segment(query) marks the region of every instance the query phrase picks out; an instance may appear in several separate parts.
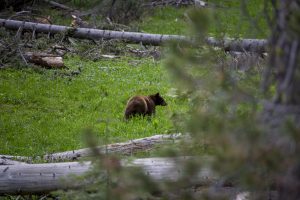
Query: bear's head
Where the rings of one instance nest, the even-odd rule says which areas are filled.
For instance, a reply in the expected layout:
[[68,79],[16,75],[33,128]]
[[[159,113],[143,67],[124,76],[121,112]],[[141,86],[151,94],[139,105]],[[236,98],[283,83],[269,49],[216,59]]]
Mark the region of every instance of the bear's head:
[[163,98],[164,97],[161,97],[159,93],[157,93],[153,95],[150,95],[150,98],[154,101],[155,105],[167,106],[167,104]]

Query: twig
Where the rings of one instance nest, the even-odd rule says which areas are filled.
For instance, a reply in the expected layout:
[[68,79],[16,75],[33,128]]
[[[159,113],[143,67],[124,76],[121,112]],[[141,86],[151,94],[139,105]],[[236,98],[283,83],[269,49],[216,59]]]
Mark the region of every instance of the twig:
[[28,63],[23,54],[21,50],[20,51],[20,47],[18,47],[18,50],[22,59],[27,66],[28,66]]

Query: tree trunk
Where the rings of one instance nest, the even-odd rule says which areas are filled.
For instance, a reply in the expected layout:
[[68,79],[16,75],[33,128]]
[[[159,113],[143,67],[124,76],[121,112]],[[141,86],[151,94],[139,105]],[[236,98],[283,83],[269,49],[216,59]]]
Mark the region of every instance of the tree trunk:
[[[281,0],[277,1],[273,1],[275,17],[275,25],[272,31],[272,35],[269,42],[271,47],[270,50],[270,62],[268,67],[265,72],[263,86],[265,89],[269,86],[272,79],[275,79],[276,91],[272,102],[266,102],[264,108],[263,123],[268,129],[266,134],[269,138],[267,143],[274,148],[278,148],[287,159],[278,165],[280,165],[285,168],[283,172],[276,177],[279,181],[278,187],[279,195],[279,199],[286,199],[293,200],[300,199],[300,171],[299,148],[300,109],[300,43],[300,18],[299,20],[300,7],[299,0]],[[294,125],[294,130],[290,129],[285,129],[287,120]],[[288,162],[288,164],[283,163]]]
[[288,1],[281,0],[279,4],[279,11],[277,16],[277,23],[275,28],[274,28],[270,43],[272,46],[270,54],[270,63],[269,67],[274,69],[276,73],[276,95],[274,99],[274,104],[296,105],[300,105],[300,64],[299,60],[300,54],[300,32],[299,30],[300,26],[300,22],[299,18],[296,18],[300,10],[299,6],[299,2],[292,0],[286,0]]
[[[156,45],[161,45],[164,43],[171,41],[181,41],[192,42],[192,39],[185,36],[177,35],[148,34],[147,33],[115,31],[94,29],[82,28],[75,28],[64,26],[43,24],[13,20],[0,19],[0,27],[2,26],[8,29],[18,30],[21,26],[25,30],[47,33],[55,34],[65,32],[69,36],[78,38],[93,39],[115,39],[124,40],[129,42]],[[261,53],[266,51],[266,40],[252,39],[247,39],[235,40],[227,38],[223,40],[219,40],[212,38],[207,38],[206,40],[207,44],[223,48],[227,51],[252,51]]]

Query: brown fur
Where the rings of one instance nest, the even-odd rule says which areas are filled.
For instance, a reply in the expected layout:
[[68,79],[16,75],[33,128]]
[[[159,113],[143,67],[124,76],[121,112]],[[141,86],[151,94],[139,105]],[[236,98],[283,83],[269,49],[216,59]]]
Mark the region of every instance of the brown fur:
[[166,106],[167,104],[164,100],[160,95],[158,92],[157,94],[146,96],[135,96],[130,99],[129,100],[126,107],[125,112],[125,119],[128,119],[133,116],[138,115],[146,116],[147,115],[151,116],[151,115],[155,114],[155,108],[157,105]]

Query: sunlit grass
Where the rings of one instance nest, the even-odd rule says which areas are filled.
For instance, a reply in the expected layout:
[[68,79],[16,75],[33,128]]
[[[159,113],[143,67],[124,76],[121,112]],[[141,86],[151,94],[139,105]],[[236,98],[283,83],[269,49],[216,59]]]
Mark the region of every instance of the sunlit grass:
[[[171,118],[173,113],[184,112],[188,109],[186,100],[173,98],[167,95],[171,87],[169,80],[168,73],[159,62],[155,62],[151,59],[136,60],[132,58],[123,58],[111,60],[105,60],[97,62],[84,61],[73,57],[66,59],[67,65],[75,69],[80,65],[83,69],[81,74],[73,78],[56,75],[55,71],[45,71],[38,73],[31,69],[17,70],[2,70],[0,74],[0,132],[1,136],[0,145],[0,154],[38,155],[51,152],[76,149],[86,146],[81,136],[85,129],[92,129],[99,137],[99,142],[104,144],[104,138],[109,142],[113,142],[149,136],[155,134],[177,132],[172,123]],[[124,111],[127,101],[132,96],[138,94],[148,95],[159,91],[169,104],[167,107],[157,107],[156,116],[151,119],[136,118],[128,122],[123,120]]]
[[[258,0],[250,1],[246,1],[246,7],[243,6],[242,1],[228,1],[214,0],[207,2],[211,5],[205,9],[210,11],[212,18],[208,33],[212,36],[221,36],[223,35],[231,37],[258,38],[266,38],[269,33],[269,28],[265,19],[265,12],[263,9],[263,1]],[[138,25],[142,31],[151,33],[168,34],[186,34],[189,26],[186,14],[191,7],[175,8],[177,7],[163,7],[154,9],[149,16],[142,20]],[[251,18],[245,13],[245,9],[248,11]]]
[[[174,82],[170,81],[170,72],[163,65],[163,61],[156,61],[146,58],[140,59],[128,56],[109,60],[102,60],[95,62],[84,60],[78,57],[69,57],[65,59],[66,65],[72,70],[77,70],[79,66],[83,71],[77,76],[67,76],[57,70],[12,69],[0,70],[0,154],[25,155],[31,156],[81,148],[86,146],[82,136],[86,129],[92,129],[97,136],[100,144],[109,143],[144,137],[156,134],[180,132],[183,128],[177,120],[174,125],[172,119],[182,115],[188,111],[189,105],[187,98],[178,98],[173,94]],[[217,23],[211,24],[209,34],[213,36],[224,33],[231,37],[265,37],[268,32],[266,24],[262,19],[257,21],[263,32],[256,31],[247,18],[243,17],[240,10],[240,3],[235,1],[216,1],[209,1],[218,5],[213,11],[213,16],[217,19]],[[173,34],[184,34],[188,25],[184,14],[188,8],[174,8],[169,7],[155,9],[153,14],[140,21],[138,25],[141,31],[152,33]],[[148,95],[159,91],[168,103],[168,107],[157,107],[157,115],[151,119],[145,118],[136,118],[128,122],[124,121],[123,116],[126,103],[131,96],[139,94]],[[260,16],[257,12],[261,9],[261,3],[256,0],[249,5],[250,15]],[[69,24],[68,20],[58,17],[52,20],[56,23]],[[247,109],[242,107],[239,111],[243,114]],[[50,15],[56,15],[56,11]],[[200,72],[205,74],[205,70]]]

